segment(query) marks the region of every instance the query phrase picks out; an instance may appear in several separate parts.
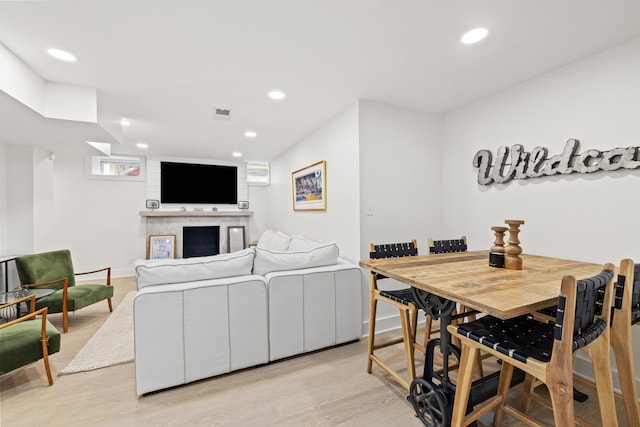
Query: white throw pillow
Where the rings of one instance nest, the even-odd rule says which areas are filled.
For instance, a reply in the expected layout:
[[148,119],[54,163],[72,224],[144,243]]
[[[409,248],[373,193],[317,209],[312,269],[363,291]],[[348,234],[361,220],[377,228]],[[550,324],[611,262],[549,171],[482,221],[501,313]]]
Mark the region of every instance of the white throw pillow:
[[291,239],[291,243],[289,244],[288,251],[291,252],[303,251],[315,248],[321,246],[325,244],[324,242],[310,240],[298,235],[293,235]]
[[287,251],[292,237],[280,232],[275,232],[271,230],[266,230],[262,235],[259,240],[257,246],[259,248],[274,251]]
[[135,267],[138,289],[150,285],[178,283],[246,275],[251,275],[255,253],[253,248],[248,248],[240,251],[212,256],[175,259],[151,260],[140,260],[136,262]]
[[293,252],[271,251],[257,247],[254,261],[253,274],[260,275],[264,275],[270,272],[301,269],[324,266],[337,264],[339,252],[338,246],[334,243],[327,243],[310,249]]

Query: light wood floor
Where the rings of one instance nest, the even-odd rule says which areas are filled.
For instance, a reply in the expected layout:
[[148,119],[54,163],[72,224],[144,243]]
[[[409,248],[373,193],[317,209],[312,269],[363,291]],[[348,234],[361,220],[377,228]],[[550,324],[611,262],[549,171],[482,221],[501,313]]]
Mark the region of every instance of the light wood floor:
[[[82,309],[70,316],[69,333],[63,334],[61,352],[50,357],[55,385],[47,386],[43,363],[37,362],[0,377],[0,423],[2,427],[31,426],[321,426],[423,426],[416,418],[403,390],[374,367],[374,374],[366,374],[366,340],[242,371],[139,397],[135,393],[134,363],[130,363],[87,372],[58,376],[58,372],[65,367],[99,327],[108,315],[106,302]],[[591,398],[585,403],[576,403],[576,411],[592,420],[595,425],[600,425],[595,393],[590,392]],[[128,291],[135,290],[134,278],[112,279],[115,287],[114,305],[118,305]],[[533,414],[553,425],[550,411],[535,406]],[[61,315],[51,315],[49,320],[61,330]],[[622,406],[618,405],[620,426],[627,425]],[[399,355],[398,366],[402,366],[402,351],[388,349]],[[508,418],[505,425],[518,426],[523,425]],[[517,388],[511,393],[517,395]]]

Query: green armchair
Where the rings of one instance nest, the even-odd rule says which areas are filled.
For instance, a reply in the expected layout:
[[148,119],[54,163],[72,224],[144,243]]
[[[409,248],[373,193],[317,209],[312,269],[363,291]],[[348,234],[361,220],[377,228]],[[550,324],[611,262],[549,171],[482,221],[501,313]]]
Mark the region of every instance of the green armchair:
[[[36,309],[47,307],[49,313],[63,313],[63,330],[66,334],[68,328],[68,312],[77,310],[103,300],[107,300],[110,312],[113,311],[111,299],[114,290],[110,283],[111,267],[104,268],[88,272],[74,273],[70,250],[59,250],[50,252],[21,256],[16,258],[15,263],[22,286],[31,288],[38,287],[56,289],[55,293],[37,300]],[[76,285],[74,276],[96,273],[106,271],[106,284],[88,284]]]
[[[48,355],[56,353],[60,350],[61,334],[47,319],[47,307],[35,311],[35,296],[33,294],[0,306],[1,310],[13,305],[17,305],[28,301],[30,306],[29,313],[16,319],[0,325],[0,375],[37,361],[43,358],[49,385],[53,384]],[[36,316],[42,317],[36,321]]]

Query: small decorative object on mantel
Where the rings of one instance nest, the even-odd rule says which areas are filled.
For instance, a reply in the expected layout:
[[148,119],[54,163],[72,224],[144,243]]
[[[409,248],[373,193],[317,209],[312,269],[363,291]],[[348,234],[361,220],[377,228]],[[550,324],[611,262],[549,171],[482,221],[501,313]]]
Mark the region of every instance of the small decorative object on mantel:
[[249,202],[247,201],[238,201],[238,209],[248,209],[249,207]]
[[505,220],[505,222],[509,227],[509,238],[508,243],[505,249],[506,254],[505,257],[505,267],[509,269],[522,270],[522,260],[519,255],[522,253],[522,249],[519,245],[520,243],[519,239],[520,225],[524,224],[525,220]]
[[149,199],[147,199],[146,202],[146,208],[149,209],[158,209],[160,204],[159,200]]
[[503,268],[505,265],[505,255],[504,238],[504,234],[508,229],[507,227],[499,226],[494,226],[490,228],[494,231],[495,237],[494,246],[491,247],[489,265],[493,267]]

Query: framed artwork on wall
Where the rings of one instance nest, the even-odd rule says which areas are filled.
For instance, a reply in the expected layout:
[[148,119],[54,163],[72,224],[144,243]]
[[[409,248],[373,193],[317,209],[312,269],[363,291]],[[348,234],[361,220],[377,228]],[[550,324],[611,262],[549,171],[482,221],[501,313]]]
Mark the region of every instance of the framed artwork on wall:
[[239,251],[245,249],[245,226],[229,226],[227,229],[228,253]]
[[320,161],[318,162],[293,172],[292,177],[293,210],[326,210],[326,161]]
[[148,259],[171,259],[176,257],[176,235],[172,234],[163,234],[159,235],[149,235],[148,242]]

